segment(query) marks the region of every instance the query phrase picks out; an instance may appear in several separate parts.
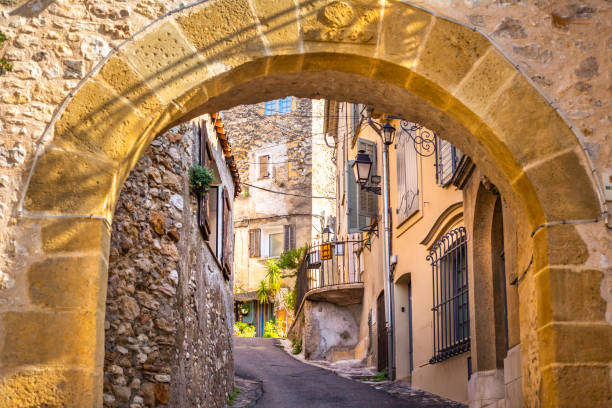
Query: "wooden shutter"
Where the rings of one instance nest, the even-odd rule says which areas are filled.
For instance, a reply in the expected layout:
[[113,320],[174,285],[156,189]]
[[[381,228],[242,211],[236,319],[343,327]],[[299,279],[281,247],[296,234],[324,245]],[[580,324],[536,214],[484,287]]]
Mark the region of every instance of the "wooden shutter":
[[233,230],[231,221],[232,219],[231,208],[231,204],[227,187],[224,185],[223,192],[223,235],[222,264],[224,273],[228,279],[231,274],[231,261],[230,257],[233,240]]
[[294,224],[284,225],[284,252],[296,248],[296,225]]
[[454,156],[453,147],[451,143],[442,139],[438,138],[438,170],[438,178],[441,185],[445,185],[449,182],[452,177],[453,173]]
[[[210,234],[208,194],[206,193],[199,197],[198,198],[198,224],[204,240],[209,240]],[[199,127],[199,145],[200,155],[199,160],[201,166],[209,166],[212,161],[212,159],[208,145],[208,138],[206,122],[202,121]]]
[[358,214],[357,195],[359,187],[355,179],[354,173],[352,167],[354,161],[349,161],[347,164],[346,181],[347,179],[347,195],[348,229],[353,232],[359,230],[358,219]]
[[[376,217],[377,211],[378,195],[374,193],[362,189],[359,187],[357,191],[358,203],[359,227],[361,229],[369,226],[369,221],[365,218],[370,217]],[[359,150],[363,150],[370,156],[372,163],[371,174],[377,174],[377,159],[376,144],[373,142],[363,140],[359,140],[358,147]]]
[[418,157],[413,140],[407,130],[402,127],[397,137],[396,151],[397,163],[397,174],[398,200],[397,205],[398,223],[401,223],[419,209],[418,170]]
[[268,171],[269,165],[269,155],[264,155],[259,157],[259,178],[268,178],[269,176],[269,169]]
[[249,256],[253,258],[257,258],[261,256],[261,249],[260,251],[261,243],[261,229],[249,229]]

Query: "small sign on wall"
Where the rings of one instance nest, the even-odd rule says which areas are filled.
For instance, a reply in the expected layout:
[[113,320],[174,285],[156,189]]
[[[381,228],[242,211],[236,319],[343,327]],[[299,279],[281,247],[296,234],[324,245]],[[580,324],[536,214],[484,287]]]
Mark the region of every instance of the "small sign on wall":
[[607,201],[611,201],[612,203],[612,172],[604,172],[603,175],[605,200]]

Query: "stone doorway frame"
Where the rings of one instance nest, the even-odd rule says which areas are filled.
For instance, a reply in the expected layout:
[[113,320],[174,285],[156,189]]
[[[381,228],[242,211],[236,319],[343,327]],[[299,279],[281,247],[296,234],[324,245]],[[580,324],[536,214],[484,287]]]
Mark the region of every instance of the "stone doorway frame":
[[[150,142],[160,132],[197,114],[287,96],[334,99],[365,103],[429,127],[467,153],[508,199],[522,236],[518,268],[526,268],[533,253],[533,263],[519,286],[523,364],[523,392],[527,406],[571,404],[576,399],[595,407],[608,393],[611,327],[605,320],[601,298],[570,309],[562,303],[572,298],[578,303],[603,277],[602,271],[582,272],[589,252],[574,226],[554,224],[563,220],[596,220],[602,215],[601,196],[587,156],[573,130],[527,78],[484,35],[471,28],[400,1],[309,1],[220,0],[195,2],[167,14],[131,37],[94,69],[58,109],[35,158],[20,205],[20,228],[26,236],[40,236],[39,249],[29,258],[21,282],[25,306],[1,313],[0,322],[0,395],[14,395],[26,388],[65,406],[101,406],[106,282],[110,228],[115,203],[124,180]],[[581,293],[572,282],[581,279]],[[590,347],[583,347],[587,335]]]

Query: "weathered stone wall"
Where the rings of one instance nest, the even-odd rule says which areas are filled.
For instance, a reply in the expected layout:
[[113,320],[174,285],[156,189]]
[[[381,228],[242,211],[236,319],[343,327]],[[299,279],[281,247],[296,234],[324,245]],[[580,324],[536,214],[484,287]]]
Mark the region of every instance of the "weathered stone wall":
[[340,360],[350,360],[355,358],[355,348],[359,341],[359,330],[361,310],[361,304],[342,306],[327,302],[306,300],[299,312],[288,336],[293,342],[302,342],[302,348],[306,359],[335,361]]
[[[303,246],[322,230],[324,223],[331,213],[329,207],[335,208],[333,200],[311,199],[311,195],[334,197],[335,186],[334,168],[330,158],[334,150],[325,146],[323,139],[323,109],[324,101],[301,98],[292,98],[292,112],[265,116],[264,103],[237,106],[223,113],[224,122],[239,169],[240,178],[246,183],[270,190],[299,195],[295,196],[274,193],[243,185],[243,192],[235,201],[235,229],[236,247],[235,262],[237,287],[249,291],[256,289],[267,272],[265,258],[249,258],[249,229],[282,232],[282,225],[296,224],[296,246]],[[261,155],[269,155],[269,178],[260,178]],[[282,285],[293,287],[293,279],[285,280]]]
[[[233,307],[230,281],[226,280],[208,246],[203,240],[197,225],[197,199],[190,191],[187,176],[190,165],[195,163],[199,150],[192,122],[158,137],[140,159],[124,185],[115,212],[111,240],[105,329],[104,406],[109,407],[173,406],[178,407],[223,407],[226,395],[233,387],[233,363],[231,355],[231,333]],[[222,155],[215,151],[219,169],[227,184],[228,178]]]

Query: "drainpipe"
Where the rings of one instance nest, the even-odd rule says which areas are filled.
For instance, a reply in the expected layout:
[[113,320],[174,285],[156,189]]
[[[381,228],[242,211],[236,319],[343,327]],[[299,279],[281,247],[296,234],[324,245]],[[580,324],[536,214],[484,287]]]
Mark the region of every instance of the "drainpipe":
[[384,284],[386,317],[387,323],[388,345],[388,375],[390,380],[395,380],[395,373],[394,330],[394,315],[393,311],[394,307],[393,300],[393,279],[390,262],[391,248],[390,208],[389,201],[389,180],[388,157],[389,145],[383,142],[383,199],[384,252]]

